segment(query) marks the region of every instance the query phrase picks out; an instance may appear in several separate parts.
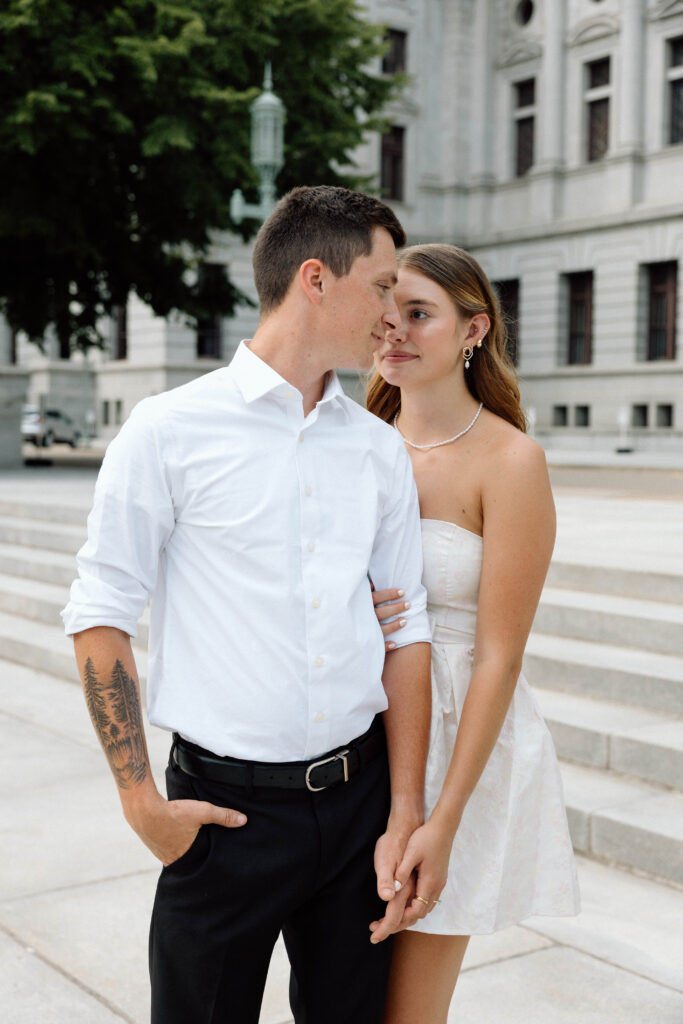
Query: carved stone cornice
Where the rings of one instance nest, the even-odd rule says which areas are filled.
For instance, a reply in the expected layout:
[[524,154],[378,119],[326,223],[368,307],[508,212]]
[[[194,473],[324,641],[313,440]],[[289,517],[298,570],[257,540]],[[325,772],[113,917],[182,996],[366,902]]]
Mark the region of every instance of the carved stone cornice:
[[683,15],[683,0],[658,0],[653,5],[648,13],[649,20],[654,21],[677,15]]
[[516,39],[508,42],[500,49],[497,60],[497,67],[501,68],[510,66],[528,61],[540,59],[544,50],[540,39]]
[[619,31],[620,25],[618,16],[609,14],[600,14],[583,19],[571,28],[567,35],[567,45],[576,46],[597,39],[613,35]]

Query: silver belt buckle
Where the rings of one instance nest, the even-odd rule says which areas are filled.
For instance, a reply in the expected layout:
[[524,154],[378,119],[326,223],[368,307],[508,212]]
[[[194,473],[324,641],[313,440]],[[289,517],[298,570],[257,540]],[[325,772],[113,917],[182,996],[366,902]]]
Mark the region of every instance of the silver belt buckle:
[[316,787],[311,784],[310,779],[310,774],[314,768],[333,762],[340,759],[343,761],[344,782],[349,782],[348,760],[349,750],[345,749],[332,756],[322,760],[314,762],[307,768],[305,775],[305,783],[308,790],[312,792],[321,791],[330,787],[326,786]]

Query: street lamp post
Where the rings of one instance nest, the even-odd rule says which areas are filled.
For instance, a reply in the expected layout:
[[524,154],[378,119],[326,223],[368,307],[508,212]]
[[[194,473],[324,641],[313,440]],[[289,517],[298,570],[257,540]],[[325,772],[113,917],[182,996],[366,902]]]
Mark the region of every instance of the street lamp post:
[[250,106],[251,122],[251,161],[259,176],[259,187],[260,203],[254,204],[245,202],[241,189],[236,189],[232,194],[230,204],[230,215],[235,224],[239,224],[246,218],[264,221],[275,206],[275,179],[283,164],[285,107],[281,100],[273,93],[271,64],[267,61],[265,68],[263,92]]

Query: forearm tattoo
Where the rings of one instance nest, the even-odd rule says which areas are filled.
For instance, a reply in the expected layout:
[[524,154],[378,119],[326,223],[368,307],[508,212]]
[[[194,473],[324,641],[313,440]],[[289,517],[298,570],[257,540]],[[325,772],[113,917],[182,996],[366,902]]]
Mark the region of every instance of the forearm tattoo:
[[142,782],[147,775],[149,762],[144,733],[139,694],[135,680],[128,674],[120,660],[116,660],[110,680],[103,682],[99,679],[92,661],[88,656],[84,673],[84,688],[88,709],[96,731],[118,785],[122,789],[128,789]]

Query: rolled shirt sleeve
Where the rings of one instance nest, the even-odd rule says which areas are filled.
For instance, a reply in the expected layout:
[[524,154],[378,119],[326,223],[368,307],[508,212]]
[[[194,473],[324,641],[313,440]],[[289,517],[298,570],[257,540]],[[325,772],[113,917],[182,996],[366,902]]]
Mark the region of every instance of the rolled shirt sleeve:
[[88,518],[88,539],[77,555],[78,577],[71,586],[69,602],[61,613],[67,636],[97,626],[108,626],[118,628],[133,637],[137,635],[137,623],[156,584],[160,555],[174,528],[175,520],[168,465],[163,457],[159,423],[150,414],[154,399],[146,399],[138,405],[108,448],[96,484],[93,507]]
[[401,444],[392,478],[392,488],[375,542],[370,563],[370,576],[376,589],[399,588],[405,590],[405,599],[410,602],[410,608],[400,615],[406,619],[406,625],[391,637],[397,647],[419,642],[431,642],[431,630],[426,609],[427,595],[422,582],[422,544],[418,498],[409,457]]

